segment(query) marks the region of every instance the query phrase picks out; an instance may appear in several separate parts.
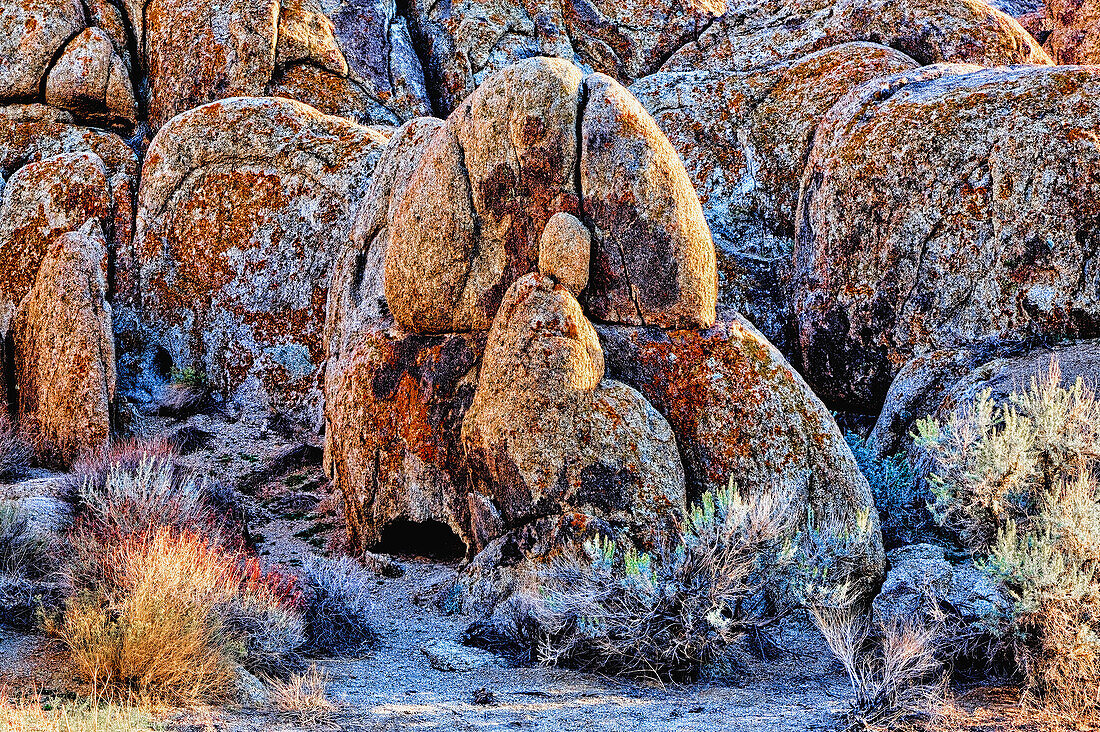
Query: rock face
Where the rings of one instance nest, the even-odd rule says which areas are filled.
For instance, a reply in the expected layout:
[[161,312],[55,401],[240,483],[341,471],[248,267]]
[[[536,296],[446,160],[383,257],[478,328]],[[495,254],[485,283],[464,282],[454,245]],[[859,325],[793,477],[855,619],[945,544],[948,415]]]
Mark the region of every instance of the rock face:
[[45,87],[45,100],[47,104],[68,110],[85,119],[101,118],[109,122],[115,121],[132,125],[136,119],[137,109],[128,67],[105,32],[98,28],[87,28],[67,44],[63,54],[50,70]]
[[536,59],[513,66],[488,80],[435,135],[395,212],[386,262],[386,297],[398,323],[411,332],[436,333],[488,328],[505,291],[514,280],[537,267],[538,238],[549,217],[561,210],[577,212],[576,157],[576,121],[581,72],[570,64],[558,60]]
[[6,333],[14,310],[34,285],[39,267],[56,239],[64,233],[80,228],[90,219],[111,220],[111,200],[103,161],[92,152],[62,154],[25,165],[17,170],[0,192],[0,334]]
[[435,2],[415,0],[409,6],[414,35],[426,52],[426,75],[435,94],[438,111],[451,112],[489,76],[511,64],[533,56],[553,56],[572,61],[588,69],[605,72],[625,84],[656,69],[677,48],[693,38],[711,20],[725,12],[725,3],[706,0],[677,3],[666,0],[618,3],[599,0],[581,2],[569,0],[560,4],[503,2],[499,0],[478,0],[474,2]]
[[1019,67],[986,70],[950,66],[925,69],[854,91],[830,111],[819,128],[807,167],[799,208],[793,289],[803,373],[828,404],[872,411],[882,404],[894,375],[911,357],[995,338],[1012,340],[1039,334],[1053,337],[1094,335],[1100,312],[1096,274],[1090,265],[1100,236],[1094,208],[1100,185],[1091,173],[1100,162],[1092,132],[1099,116],[1100,70],[1084,67]]
[[[148,102],[150,122],[156,129],[176,114],[214,100],[237,96],[287,95],[328,112],[339,113],[363,123],[396,123],[430,111],[419,66],[403,23],[394,20],[392,4],[370,0],[346,0],[335,9],[335,21],[327,16],[318,0],[260,0],[234,0],[224,4],[209,1],[151,0],[144,9],[144,50],[150,83]],[[340,45],[342,40],[352,46],[351,66]]]
[[[779,352],[763,336],[739,316],[721,317],[714,327],[701,331],[675,331],[617,326],[597,326],[610,376],[633,386],[667,419],[675,434],[686,473],[689,499],[696,500],[704,491],[722,488],[731,480],[747,492],[770,490],[788,498],[801,516],[809,506],[826,527],[855,530],[863,513],[877,526],[877,514],[871,492],[831,414]],[[882,573],[882,548],[880,542],[868,552],[874,558],[867,572],[873,577]]]
[[849,43],[760,70],[748,71],[704,70],[657,73],[640,80],[630,88],[653,117],[681,157],[702,204],[717,249],[721,302],[742,312],[774,342],[785,345],[789,311],[782,285],[789,275],[799,185],[817,125],[831,106],[849,90],[874,78],[917,68],[917,63],[900,52],[870,43]]
[[470,530],[468,501],[469,481],[461,444],[462,420],[475,392],[477,368],[484,346],[484,334],[424,336],[406,334],[393,327],[392,321],[382,321],[357,329],[338,358],[330,358],[326,373],[326,468],[343,496],[350,548],[355,552],[383,547],[390,531],[400,531],[400,526],[442,524],[467,545],[475,545]]
[[984,620],[988,621],[1009,610],[1013,602],[1006,592],[968,561],[955,566],[948,562],[942,547],[929,544],[916,544],[892,551],[889,555],[891,567],[880,593],[873,601],[872,610],[874,619],[884,624],[912,622],[921,619],[927,620],[939,613],[947,612],[957,621],[965,623],[979,623]]
[[1100,388],[1100,341],[1085,340],[1029,349],[1024,343],[979,344],[958,349],[936,351],[909,361],[892,384],[882,411],[868,440],[869,446],[879,457],[912,450],[912,441],[909,436],[914,431],[917,420],[930,416],[946,421],[955,412],[975,404],[980,394],[987,389],[995,403],[1004,403],[1013,391],[1026,391],[1033,379],[1042,381],[1047,376],[1053,359],[1060,367],[1063,385],[1070,388],[1079,376],[1088,388]]
[[589,283],[581,299],[597,319],[678,327],[704,326],[712,322],[716,290],[713,247],[701,210],[675,152],[638,103],[617,83],[597,75],[583,81],[586,103],[580,112],[582,74],[565,61],[539,58],[514,65],[487,80],[435,134],[393,215],[386,261],[386,298],[397,322],[409,332],[440,333],[487,329],[505,291],[520,276],[538,268],[539,238],[551,216],[560,212],[583,215],[584,223],[595,233]]
[[1045,37],[1043,46],[1058,64],[1100,64],[1100,7],[1088,0],[1047,0],[1041,12],[1033,12],[1024,22],[1040,37]]
[[69,233],[56,240],[37,274],[34,285],[20,305],[13,324],[16,378],[19,390],[19,415],[22,426],[32,432],[39,459],[66,466],[79,457],[105,453],[110,435],[110,415],[116,389],[111,311],[106,301],[105,269],[106,243],[95,219],[76,232]]
[[244,400],[306,418],[319,408],[319,366],[324,359],[323,322],[332,265],[352,226],[353,206],[366,191],[373,166],[385,140],[378,132],[321,113],[295,101],[270,98],[225,100],[207,105],[178,117],[160,131],[150,147],[143,169],[134,247],[140,266],[140,310],[146,335],[166,351],[175,366],[202,372],[216,389]]
[[633,388],[604,378],[604,361],[597,335],[571,294],[541,274],[528,274],[516,282],[508,292],[490,332],[473,402],[463,421],[463,443],[480,490],[491,498],[508,530],[539,519],[571,513],[588,514],[633,529],[636,536],[646,536],[644,527],[655,527],[672,512],[682,512],[685,505],[684,475],[672,432],[664,418]]
[[44,101],[51,105],[68,110],[87,121],[131,126],[135,120],[136,110],[128,56],[128,35],[118,9],[103,0],[88,3],[87,11],[83,3],[66,0],[15,0],[0,8],[0,102]]
[[84,11],[79,0],[18,0],[14,2],[6,2],[0,10],[0,101],[19,101],[36,97],[40,92],[41,79],[46,75],[52,60],[63,46],[84,27]]
[[[21,244],[10,239],[0,249],[8,249],[13,243],[16,250],[24,251],[35,246],[31,242],[41,240],[48,244],[60,233],[79,227],[91,216],[100,216],[114,262],[114,295],[129,297],[133,289],[133,269],[131,243],[138,170],[138,156],[115,133],[74,125],[71,114],[39,105],[15,105],[0,108],[0,175],[11,184],[22,178],[24,184],[0,195],[9,197],[13,203],[17,196],[25,201],[17,206],[10,204],[0,224],[12,236],[15,228],[38,219],[39,235],[25,230],[21,236],[28,236]],[[98,181],[100,175],[106,175],[106,190],[101,194],[88,188],[88,174]],[[62,155],[89,156],[86,162],[74,162],[76,158],[66,158],[70,163],[44,162]],[[19,264],[29,282],[34,278],[33,259]],[[35,164],[43,164],[27,172],[21,171]],[[68,164],[76,164],[71,170],[64,169]],[[13,298],[10,304],[17,305],[18,299]]]
[[585,79],[585,107],[580,127],[582,144],[580,171],[584,217],[592,226],[594,242],[589,285],[581,299],[595,320],[669,328],[708,327],[714,322],[717,285],[714,247],[701,207],[678,155],[646,111],[630,93],[608,77],[596,74]]
[[764,0],[726,14],[701,32],[697,41],[689,43],[668,59],[662,70],[721,69],[738,70],[759,69],[780,61],[797,58],[828,47],[856,41],[869,41],[896,49],[925,65],[946,62],[994,66],[1012,64],[1051,64],[1051,59],[1038,43],[1016,20],[978,0]]

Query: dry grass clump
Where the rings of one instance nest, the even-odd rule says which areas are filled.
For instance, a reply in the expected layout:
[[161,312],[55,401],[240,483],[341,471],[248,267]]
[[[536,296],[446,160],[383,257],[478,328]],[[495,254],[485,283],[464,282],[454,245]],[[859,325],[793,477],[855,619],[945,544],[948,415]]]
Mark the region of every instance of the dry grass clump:
[[872,626],[866,614],[856,610],[853,602],[840,590],[840,601],[829,605],[810,604],[809,610],[832,652],[842,664],[851,682],[854,698],[848,711],[850,729],[887,732],[893,730],[923,728],[936,719],[943,705],[946,677],[937,654],[941,639],[939,626],[932,624],[880,623]]
[[996,619],[996,639],[1012,658],[1030,696],[1052,709],[1074,717],[1096,717],[1100,710],[1100,489],[1094,475],[1100,455],[1100,404],[1079,378],[1069,390],[1060,386],[1060,372],[1054,363],[1044,381],[1033,380],[1028,390],[1013,394],[1003,406],[994,405],[986,391],[972,408],[954,416],[943,426],[929,419],[919,424],[919,439],[935,459],[933,512],[940,524],[952,530],[975,557],[980,569],[1007,589],[1015,604],[1006,617]]
[[[162,527],[150,533],[129,537],[108,549],[101,584],[79,593],[68,605],[53,630],[69,649],[78,677],[95,686],[122,687],[139,695],[182,701],[217,698],[232,690],[236,663],[271,670],[276,643],[284,655],[302,644],[301,623],[278,589],[249,573],[237,556],[211,544],[203,536]],[[252,644],[262,646],[258,655]]]
[[306,642],[295,578],[261,568],[258,558],[246,554],[240,538],[214,508],[206,485],[159,457],[143,457],[134,466],[121,462],[89,477],[76,492],[77,517],[70,533],[71,553],[63,573],[73,594],[63,612],[50,622],[50,630],[67,644],[80,678],[93,685],[120,688],[139,695],[181,701],[224,697],[234,686],[232,679],[239,666],[256,673],[281,676],[301,667],[298,650]]
[[101,699],[97,694],[80,701],[45,699],[38,693],[24,694],[14,698],[5,687],[0,687],[0,728],[6,732],[152,732],[165,728],[147,714],[129,705],[114,703]]
[[371,603],[368,587],[375,581],[353,558],[326,559],[312,558],[299,573],[305,600],[304,617],[308,642],[305,650],[314,655],[359,655],[377,645],[377,636],[370,623]]
[[770,622],[764,585],[783,553],[790,526],[790,506],[768,496],[749,502],[731,486],[728,490],[705,494],[699,506],[689,513],[680,532],[662,540],[655,555],[623,548],[609,538],[587,542],[584,554],[568,555],[552,563],[540,578],[543,599],[530,609],[530,622],[525,633],[538,638],[536,653],[541,662],[618,675],[648,677],[673,681],[696,679],[704,668],[724,657],[734,641]]
[[267,679],[269,688],[268,695],[270,705],[281,717],[289,719],[301,725],[316,726],[327,725],[333,722],[337,708],[329,699],[327,693],[329,678],[313,663],[306,672],[293,674],[285,681],[274,679]]

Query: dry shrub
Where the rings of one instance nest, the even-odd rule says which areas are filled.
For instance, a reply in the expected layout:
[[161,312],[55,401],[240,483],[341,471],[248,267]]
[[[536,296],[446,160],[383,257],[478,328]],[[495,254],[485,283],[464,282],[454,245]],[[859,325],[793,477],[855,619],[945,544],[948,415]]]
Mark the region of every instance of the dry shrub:
[[[108,548],[101,584],[74,597],[53,630],[68,646],[79,678],[96,686],[122,687],[143,696],[185,701],[222,697],[231,688],[237,662],[250,667],[250,641],[264,646],[263,664],[271,665],[274,653],[268,646],[275,642],[290,643],[280,651],[289,656],[302,644],[301,624],[293,609],[286,606],[285,589],[249,572],[240,557],[210,543],[204,536],[162,527],[151,532],[130,537]],[[299,632],[277,632],[288,626]]]
[[1030,695],[1048,707],[1077,718],[1100,714],[1100,490],[1094,477],[1100,455],[1100,404],[1079,378],[1070,389],[1062,388],[1059,367],[1053,361],[1048,375],[998,407],[986,391],[972,408],[956,414],[944,426],[928,419],[919,424],[919,441],[933,456],[934,513],[941,524],[952,530],[975,556],[979,567],[1006,589],[1015,602],[1007,617],[999,618],[998,639],[1012,657]]
[[938,625],[893,623],[872,625],[865,614],[858,612],[850,599],[843,598],[834,605],[810,605],[810,612],[833,653],[842,664],[852,685],[854,698],[848,712],[850,729],[883,731],[922,727],[936,718],[943,703],[946,679],[936,653],[940,639]]
[[332,724],[337,708],[327,697],[328,676],[314,664],[305,673],[295,673],[287,680],[267,679],[269,700],[272,707],[281,717],[287,718],[302,725],[316,726]]
[[56,557],[57,551],[56,541],[36,530],[25,511],[21,501],[11,500],[0,500],[0,574],[25,579],[41,579],[57,569]]
[[316,557],[310,560],[297,575],[303,584],[304,598],[304,616],[308,641],[307,652],[317,655],[359,655],[376,646],[377,636],[370,623],[371,604],[368,587],[375,581],[353,558],[327,559]]
[[30,465],[33,455],[30,445],[18,431],[6,411],[0,408],[0,480],[9,479],[17,475]]
[[140,456],[135,451],[124,453],[137,461],[120,461],[88,476],[76,491],[77,518],[70,532],[71,555],[63,572],[74,595],[51,629],[69,645],[81,677],[92,684],[109,684],[142,694],[185,700],[205,698],[226,694],[238,664],[257,673],[282,676],[302,666],[298,650],[305,642],[300,596],[294,577],[262,568],[257,557],[246,554],[239,534],[228,524],[205,483],[181,471],[163,456]]
[[678,681],[697,678],[705,668],[725,657],[732,643],[749,632],[771,623],[764,584],[784,555],[785,538],[790,534],[790,507],[768,495],[748,502],[731,486],[726,490],[705,494],[699,506],[689,513],[680,532],[662,539],[655,555],[622,548],[607,538],[586,543],[584,554],[567,555],[552,563],[539,579],[544,597],[530,608],[527,621],[516,625],[539,639],[536,653],[542,662],[606,673]]

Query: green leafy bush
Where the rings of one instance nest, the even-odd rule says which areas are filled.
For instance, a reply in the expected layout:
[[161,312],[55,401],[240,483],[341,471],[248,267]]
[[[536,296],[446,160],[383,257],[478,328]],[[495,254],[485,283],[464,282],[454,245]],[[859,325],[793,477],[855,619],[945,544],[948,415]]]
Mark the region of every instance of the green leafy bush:
[[1071,388],[1062,387],[1058,365],[1052,364],[1049,374],[997,406],[985,391],[973,407],[956,414],[944,425],[928,419],[918,424],[918,440],[936,460],[931,481],[934,495],[933,512],[939,524],[951,530],[974,555],[981,570],[1002,584],[1014,601],[1014,607],[1001,623],[999,635],[1031,693],[1043,703],[1074,716],[1100,712],[1100,491],[1093,475],[1100,455],[1100,404],[1079,378]]

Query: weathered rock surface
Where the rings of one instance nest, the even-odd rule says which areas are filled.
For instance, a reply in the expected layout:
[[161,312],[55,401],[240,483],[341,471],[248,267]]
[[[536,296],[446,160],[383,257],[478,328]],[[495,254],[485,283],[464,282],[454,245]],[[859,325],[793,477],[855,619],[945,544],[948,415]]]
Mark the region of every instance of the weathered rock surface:
[[41,81],[45,76],[52,61],[63,46],[84,27],[84,10],[79,0],[15,0],[0,5],[0,101],[26,101],[39,96]]
[[1012,604],[1009,596],[969,561],[954,565],[947,561],[943,547],[930,544],[917,544],[890,551],[889,556],[891,567],[880,593],[873,601],[873,618],[884,625],[911,623],[929,619],[945,611],[963,622],[976,622],[993,617],[1006,611]]
[[67,233],[55,242],[39,269],[32,289],[20,304],[13,325],[16,379],[19,390],[19,420],[35,437],[34,444],[41,460],[68,465],[76,458],[105,453],[110,436],[110,416],[116,388],[111,310],[106,301],[106,245],[97,220],[91,220],[77,232]]
[[507,530],[541,519],[575,512],[596,515],[643,537],[670,514],[685,509],[684,475],[672,432],[664,418],[635,390],[618,382],[603,379],[604,361],[597,335],[569,291],[534,272],[521,278],[510,288],[490,332],[474,398],[463,422],[462,439],[479,491],[490,497]]
[[783,293],[793,247],[794,220],[802,171],[818,123],[831,106],[849,90],[874,78],[913,69],[918,63],[900,52],[870,43],[849,43],[757,71],[702,70],[658,73],[639,80],[630,89],[654,118],[680,156],[702,204],[717,249],[721,302],[742,312],[774,343],[784,346],[789,308]]
[[350,246],[343,247],[335,264],[326,312],[325,339],[329,364],[337,362],[352,339],[361,331],[371,327],[390,312],[385,297],[385,261],[390,239],[390,226],[397,202],[401,200],[433,135],[445,123],[437,118],[425,117],[412,120],[393,133],[375,166],[368,191],[359,205],[350,237]]
[[40,265],[57,238],[63,234],[81,227],[90,219],[111,220],[111,197],[103,161],[91,151],[58,155],[25,165],[17,170],[0,192],[0,334],[6,333],[14,310],[34,285]]
[[[685,469],[689,499],[697,499],[704,491],[724,488],[730,480],[748,493],[769,490],[788,500],[801,517],[809,506],[825,527],[855,529],[863,513],[877,527],[877,514],[869,487],[831,414],[773,345],[739,316],[721,317],[712,328],[701,331],[675,331],[617,326],[597,326],[610,376],[635,387],[668,420],[677,441]],[[870,577],[882,574],[882,549],[877,530],[871,530],[876,545],[869,548],[873,566],[866,568]]]
[[954,413],[976,403],[980,394],[987,389],[995,403],[1004,403],[1013,391],[1027,391],[1033,379],[1041,381],[1047,377],[1053,359],[1059,365],[1063,385],[1069,389],[1079,376],[1088,388],[1100,388],[1100,341],[1087,340],[1057,344],[1049,347],[1029,348],[1022,343],[979,344],[958,349],[936,351],[913,359],[906,364],[892,384],[882,411],[867,444],[879,457],[912,450],[911,434],[917,421],[929,416],[946,421]]
[[410,335],[393,326],[392,320],[382,320],[349,333],[339,358],[330,357],[325,375],[326,469],[343,497],[350,547],[356,551],[378,547],[391,525],[435,522],[444,525],[470,547],[474,544],[470,529],[468,501],[469,483],[461,442],[462,421],[476,388],[477,367],[484,347],[484,333],[441,336]]
[[[149,117],[155,129],[176,114],[214,100],[237,96],[288,96],[363,123],[393,124],[430,111],[421,71],[403,22],[396,20],[392,4],[370,0],[347,0],[332,7],[333,20],[318,0],[256,1],[234,0],[224,4],[209,1],[150,0],[144,12],[144,49],[149,79]],[[340,46],[342,41],[352,46],[351,65]]]
[[1029,25],[1035,23],[1041,36],[1045,35],[1044,47],[1058,64],[1100,64],[1100,7],[1088,0],[1046,0],[1042,12],[1032,14]]
[[539,251],[538,264],[539,272],[559,283],[577,298],[588,284],[591,249],[591,234],[584,223],[571,214],[560,212],[550,218],[539,239]]
[[453,332],[488,328],[506,288],[521,275],[537,268],[538,240],[547,220],[558,211],[578,211],[576,176],[578,98],[582,72],[561,60],[534,59],[514,65],[489,79],[437,131],[395,212],[386,262],[386,296],[397,322],[412,332]]
[[62,55],[51,68],[45,86],[45,101],[49,105],[69,110],[83,119],[134,124],[137,109],[128,67],[105,32],[98,28],[87,28],[68,43]]
[[855,41],[868,41],[894,48],[924,64],[947,62],[994,66],[1010,64],[1051,64],[1051,59],[1036,40],[1013,19],[979,0],[763,0],[739,7],[719,18],[702,32],[697,41],[685,45],[662,66],[662,70],[724,69],[733,70],[760,69],[776,62],[793,59],[832,46]]
[[640,103],[623,87],[604,75],[592,75],[585,80],[585,107],[580,125],[581,145],[580,181],[584,219],[592,228],[594,240],[588,287],[580,300],[594,320],[671,328],[708,327],[714,323],[717,294],[717,280],[714,245],[700,204],[678,154]]
[[880,406],[896,373],[912,357],[996,338],[1015,341],[1034,335],[1087,337],[1096,333],[1100,306],[1094,261],[1100,233],[1094,207],[1100,184],[1092,172],[1100,162],[1093,134],[1099,117],[1100,69],[1085,67],[1017,67],[983,70],[964,65],[926,68],[857,90],[833,107],[819,127],[807,168],[799,206],[793,289],[803,374],[828,404],[871,410]]
[[[118,135],[106,131],[75,125],[69,113],[35,104],[0,107],[0,176],[12,183],[22,168],[60,155],[89,153],[100,160],[106,175],[109,212],[101,214],[96,203],[91,215],[100,216],[114,261],[115,275],[114,289],[117,296],[132,294],[133,261],[130,246],[133,232],[134,202],[137,187],[138,157]],[[58,188],[51,194],[65,198],[64,209],[87,207],[88,203],[80,203],[82,163],[75,170],[75,179],[67,185],[72,192],[64,194],[64,179],[72,173],[62,173],[60,167],[39,167],[39,171],[21,174],[37,177],[45,170],[54,170],[60,177],[50,185]],[[81,226],[87,218],[74,212],[70,226],[59,221],[58,232]],[[15,218],[5,216],[0,229],[30,215],[30,210],[24,209],[20,212],[11,211]],[[46,196],[44,180],[30,181],[32,188],[38,186],[37,197]]]
[[194,368],[227,396],[240,389],[240,399],[286,412],[313,412],[319,405],[325,307],[333,263],[351,228],[355,206],[368,187],[370,174],[386,139],[381,134],[287,99],[225,99],[181,115],[163,128],[151,144],[143,168],[134,246],[140,266],[140,310],[147,337],[166,350],[177,368]]
[[435,2],[414,0],[408,8],[414,34],[426,54],[426,75],[433,90],[438,111],[451,112],[489,76],[511,64],[533,56],[553,56],[575,62],[587,69],[608,73],[623,84],[656,70],[673,51],[695,37],[710,20],[725,12],[725,3],[706,0],[677,3],[668,0],[616,3],[605,0],[583,1],[518,3],[495,0],[478,0],[462,2]]

